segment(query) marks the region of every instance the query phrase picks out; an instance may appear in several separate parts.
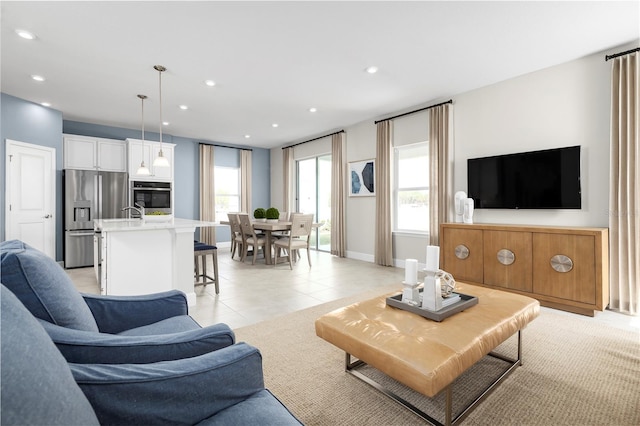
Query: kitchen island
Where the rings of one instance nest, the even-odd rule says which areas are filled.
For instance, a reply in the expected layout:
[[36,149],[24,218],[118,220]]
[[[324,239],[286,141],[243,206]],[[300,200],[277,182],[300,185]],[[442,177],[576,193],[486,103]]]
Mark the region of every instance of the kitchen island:
[[196,296],[194,290],[194,229],[201,227],[216,226],[217,223],[186,219],[172,218],[167,221],[151,221],[139,219],[117,219],[95,220],[94,227],[96,232],[100,232],[101,238],[100,261],[101,259],[100,278],[101,295],[138,295],[154,293],[175,289],[183,291],[187,295],[188,305],[193,307],[196,303]]

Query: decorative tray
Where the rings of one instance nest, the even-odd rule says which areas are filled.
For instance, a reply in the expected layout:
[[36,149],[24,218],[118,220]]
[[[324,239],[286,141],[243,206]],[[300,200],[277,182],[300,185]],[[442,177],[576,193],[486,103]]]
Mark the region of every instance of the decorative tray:
[[[460,300],[448,306],[444,307],[439,310],[435,311],[424,309],[419,306],[402,302],[402,293],[386,298],[386,304],[393,307],[411,312],[429,319],[439,322],[478,303],[478,299],[477,297],[454,292],[453,294],[457,294],[460,295]],[[423,289],[419,289],[420,293],[422,293]]]

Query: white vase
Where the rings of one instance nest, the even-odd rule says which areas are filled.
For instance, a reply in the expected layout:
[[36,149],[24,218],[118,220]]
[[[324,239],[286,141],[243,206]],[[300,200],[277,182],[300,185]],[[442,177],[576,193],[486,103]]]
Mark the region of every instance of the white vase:
[[455,193],[454,199],[455,221],[457,223],[462,223],[463,221],[464,206],[464,202],[467,198],[467,194],[463,191],[459,191]]
[[474,200],[471,198],[466,198],[464,201],[463,222],[468,224],[472,224],[473,222],[474,204]]

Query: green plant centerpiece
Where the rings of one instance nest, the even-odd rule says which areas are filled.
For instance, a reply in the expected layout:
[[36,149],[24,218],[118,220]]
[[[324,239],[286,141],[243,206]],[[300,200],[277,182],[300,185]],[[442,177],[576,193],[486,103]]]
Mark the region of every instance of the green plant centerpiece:
[[279,216],[280,214],[278,209],[274,207],[271,207],[266,210],[266,217],[267,221],[273,222],[277,222],[279,220]]
[[266,217],[267,211],[263,208],[256,208],[254,211],[254,218],[258,221],[266,221]]

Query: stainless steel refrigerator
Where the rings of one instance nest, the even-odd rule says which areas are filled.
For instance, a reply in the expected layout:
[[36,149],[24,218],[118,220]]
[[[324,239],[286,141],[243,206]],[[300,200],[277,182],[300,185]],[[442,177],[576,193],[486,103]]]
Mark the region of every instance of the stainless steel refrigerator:
[[70,268],[94,265],[94,219],[126,218],[126,213],[121,209],[128,205],[128,175],[124,172],[104,172],[84,170],[64,170],[65,224],[65,267]]

